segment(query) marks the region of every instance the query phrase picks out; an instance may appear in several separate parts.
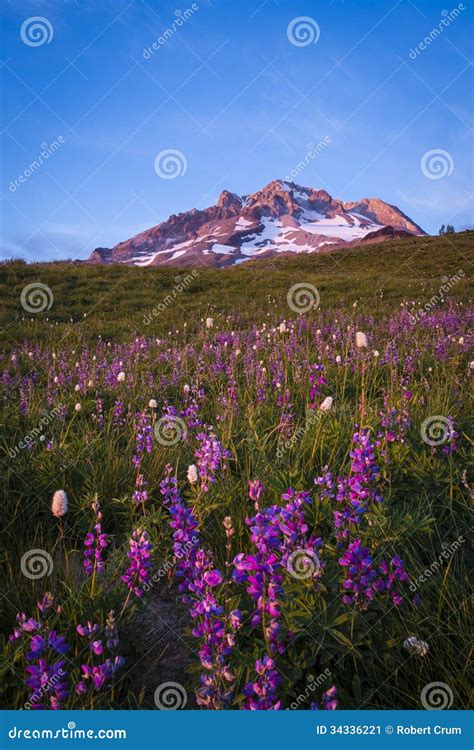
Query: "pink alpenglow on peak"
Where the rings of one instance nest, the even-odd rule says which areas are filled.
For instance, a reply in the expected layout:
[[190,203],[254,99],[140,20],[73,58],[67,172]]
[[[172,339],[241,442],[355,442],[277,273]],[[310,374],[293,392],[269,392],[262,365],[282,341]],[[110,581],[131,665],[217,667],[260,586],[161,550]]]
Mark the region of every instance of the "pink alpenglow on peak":
[[423,230],[397,207],[376,198],[366,198],[353,202],[345,202],[330,195],[324,190],[300,186],[287,180],[274,180],[256,192],[243,196],[224,191],[215,205],[199,210],[194,208],[184,213],[171,215],[168,219],[110,248],[98,247],[91,253],[88,262],[92,264],[104,264],[117,263],[140,266],[201,266],[224,267],[235,266],[255,258],[267,258],[282,254],[305,253],[328,253],[339,247],[351,250],[356,246],[401,239],[425,234]]

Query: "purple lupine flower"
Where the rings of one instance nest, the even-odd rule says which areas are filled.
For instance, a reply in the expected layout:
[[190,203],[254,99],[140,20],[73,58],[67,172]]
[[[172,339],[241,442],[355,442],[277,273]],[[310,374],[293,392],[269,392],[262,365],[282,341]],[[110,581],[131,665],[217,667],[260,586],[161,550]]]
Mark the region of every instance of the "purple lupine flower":
[[345,578],[343,582],[344,595],[342,599],[345,604],[356,605],[361,609],[366,609],[378,595],[387,594],[391,599],[394,605],[398,606],[403,603],[404,597],[398,585],[407,583],[409,579],[403,560],[397,556],[393,557],[389,564],[383,559],[377,567],[373,563],[373,558],[368,547],[363,547],[361,540],[357,539],[349,545],[347,549],[339,560],[339,564],[345,569]]
[[[336,686],[332,686],[330,689],[322,694],[322,710],[336,710],[338,703],[337,694],[337,690]],[[316,703],[311,703],[310,710],[320,710],[320,706]]]
[[100,574],[104,571],[105,565],[103,558],[103,551],[109,546],[108,535],[102,532],[101,519],[102,521],[102,514],[100,510],[100,505],[98,501],[92,502],[92,508],[95,514],[95,523],[92,532],[88,532],[84,540],[84,559],[83,563],[86,575],[92,575],[94,572]]
[[253,628],[264,624],[264,635],[271,651],[276,652],[278,645],[280,626],[279,622],[283,577],[278,553],[281,545],[278,510],[278,506],[272,506],[258,513],[252,518],[246,519],[246,523],[250,528],[250,537],[256,549],[255,554],[248,554],[240,553],[235,556],[233,577],[236,582],[246,584],[246,591],[252,599],[256,607],[252,615],[251,621]]
[[[96,693],[101,690],[105,685],[111,681],[116,671],[124,665],[125,659],[121,656],[117,655],[116,651],[119,644],[118,632],[113,611],[107,616],[105,631],[106,641],[104,646],[103,640],[95,638],[100,632],[99,624],[88,621],[84,626],[80,624],[76,628],[79,635],[88,639],[89,643],[89,656],[87,662],[81,665],[82,672],[81,679],[76,685],[76,694],[80,696],[88,693],[88,684],[92,685]],[[107,658],[101,663],[95,663],[95,657],[104,655],[104,651],[108,652]]]
[[58,634],[55,630],[51,629],[47,621],[48,616],[54,612],[58,613],[61,608],[55,607],[52,595],[47,593],[38,604],[38,608],[46,621],[29,618],[23,613],[17,615],[18,626],[10,637],[11,642],[21,640],[26,660],[26,684],[31,690],[28,701],[27,707],[36,710],[47,709],[56,710],[60,709],[69,696],[68,676],[65,667],[65,661],[62,657],[69,649],[64,636]]
[[202,548],[197,522],[192,513],[186,506],[179,493],[176,478],[171,476],[171,467],[167,465],[165,478],[160,485],[164,503],[171,515],[170,525],[173,530],[173,546],[177,577],[180,581],[179,590],[183,595],[182,599],[190,608],[190,615],[194,622],[192,633],[200,642],[199,656],[204,672],[200,677],[200,686],[196,692],[197,704],[210,709],[221,709],[228,704],[232,696],[232,684],[235,679],[228,666],[228,661],[235,645],[235,633],[241,626],[241,613],[235,610],[226,615],[223,608],[217,601],[215,591],[223,581],[222,573],[215,567],[211,554]]
[[53,664],[48,664],[48,659],[43,657],[38,659],[35,664],[30,664],[26,667],[26,671],[29,676],[25,682],[32,691],[29,696],[28,705],[31,709],[40,710],[47,707],[44,703],[44,698],[49,698],[49,708],[52,710],[58,710],[62,708],[62,703],[67,700],[69,693],[69,687],[67,673],[65,669],[65,660],[61,659]]
[[259,507],[259,502],[262,496],[265,489],[264,484],[258,479],[253,480],[249,480],[248,484],[249,488],[249,496],[252,501],[254,501],[254,506],[257,511]]
[[324,372],[324,366],[321,364],[315,364],[311,366],[309,379],[311,384],[309,392],[309,407],[311,410],[315,410],[320,399],[321,386],[327,385],[327,380],[325,376],[319,373]]
[[350,453],[351,463],[348,477],[338,476],[336,482],[336,491],[334,491],[334,481],[331,473],[325,468],[325,473],[323,477],[314,478],[315,484],[323,488],[323,497],[330,497],[343,506],[343,510],[336,510],[333,514],[336,537],[339,541],[348,541],[352,532],[360,523],[363,516],[367,511],[372,503],[379,503],[383,500],[377,488],[380,471],[376,461],[374,446],[367,430],[356,430],[352,439],[353,447]]
[[244,693],[247,697],[247,701],[243,705],[244,710],[281,710],[281,702],[276,699],[276,690],[280,682],[280,678],[278,673],[274,667],[274,662],[272,658],[266,655],[261,659],[257,659],[255,663],[255,669],[257,676],[256,681],[247,683],[244,689]]
[[113,411],[113,428],[117,429],[124,426],[125,422],[124,409],[124,405],[122,401],[117,400],[114,404]]
[[[281,605],[283,574],[292,571],[292,565],[295,555],[302,553],[309,566],[309,576],[315,578],[322,574],[323,567],[317,553],[323,541],[310,533],[304,517],[304,506],[312,501],[308,492],[296,492],[290,488],[282,497],[287,503],[282,507],[274,505],[258,512],[254,517],[245,519],[250,529],[250,538],[256,550],[253,554],[238,553],[235,557],[233,579],[246,585],[246,590],[256,606],[251,618],[252,627],[263,626],[265,640],[271,653],[280,653],[283,649],[280,636]],[[307,570],[299,577],[307,577]]]
[[343,583],[343,588],[345,593],[342,599],[345,604],[357,604],[361,609],[365,609],[375,596],[376,590],[374,587],[374,582],[377,577],[377,573],[373,566],[373,559],[368,547],[363,547],[361,539],[357,539],[349,544],[347,549],[339,560],[339,564],[345,569],[345,579]]
[[130,549],[127,555],[130,561],[130,564],[124,575],[121,576],[121,580],[126,584],[130,592],[133,592],[137,597],[141,597],[149,584],[150,579],[149,574],[149,570],[151,566],[150,555],[151,545],[147,532],[137,529],[133,533],[129,543]]
[[151,453],[153,448],[153,429],[150,418],[146,411],[137,414],[137,422],[135,440],[135,451],[131,461],[137,472],[135,482],[135,490],[132,495],[133,500],[138,504],[144,504],[148,499],[148,491],[146,488],[147,483],[141,471],[141,467],[144,453]]
[[215,435],[211,432],[208,434],[202,432],[197,435],[199,446],[195,453],[196,464],[198,468],[201,482],[201,490],[205,492],[209,491],[210,483],[217,482],[217,475],[220,470],[225,471],[225,460],[230,457],[229,451],[225,449]]
[[136,477],[135,484],[135,489],[132,494],[132,498],[137,504],[144,503],[149,499],[148,490],[146,489],[147,483],[142,473],[138,473]]

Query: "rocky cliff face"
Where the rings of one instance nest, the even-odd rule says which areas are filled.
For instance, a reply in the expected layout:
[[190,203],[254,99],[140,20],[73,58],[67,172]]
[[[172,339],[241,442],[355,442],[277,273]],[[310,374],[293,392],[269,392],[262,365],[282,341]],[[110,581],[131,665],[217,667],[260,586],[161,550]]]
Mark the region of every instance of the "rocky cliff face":
[[399,209],[376,198],[365,198],[355,202],[344,202],[333,198],[324,190],[302,187],[290,182],[275,180],[260,190],[247,196],[240,196],[224,189],[215,205],[203,210],[193,209],[187,212],[171,216],[165,221],[111,248],[96,248],[88,259],[89,264],[120,263],[143,266],[150,265],[208,265],[218,267],[239,264],[254,257],[268,257],[278,253],[303,252],[327,252],[335,248],[407,236],[424,234],[423,230]]

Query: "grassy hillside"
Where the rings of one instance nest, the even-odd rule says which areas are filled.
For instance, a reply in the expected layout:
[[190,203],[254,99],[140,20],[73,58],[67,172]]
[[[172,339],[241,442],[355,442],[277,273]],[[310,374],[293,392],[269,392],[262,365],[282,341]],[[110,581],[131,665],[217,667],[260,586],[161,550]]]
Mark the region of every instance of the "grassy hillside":
[[[474,231],[443,237],[427,237],[402,240],[321,255],[302,255],[252,262],[227,270],[193,269],[123,267],[60,263],[27,265],[16,262],[0,265],[0,324],[3,330],[3,346],[8,348],[19,338],[56,340],[58,334],[81,338],[144,335],[163,335],[172,326],[182,327],[185,321],[189,330],[195,330],[203,317],[213,312],[238,313],[243,323],[250,321],[265,308],[273,315],[291,316],[286,303],[287,290],[295,283],[309,282],[319,289],[321,311],[338,307],[346,308],[357,301],[360,310],[376,315],[408,298],[421,306],[440,291],[443,279],[464,270],[464,278],[454,284],[446,296],[462,300],[468,299],[470,275],[474,258]],[[25,285],[38,282],[47,285],[51,290],[53,301],[51,309],[30,316],[22,309],[20,297]]]

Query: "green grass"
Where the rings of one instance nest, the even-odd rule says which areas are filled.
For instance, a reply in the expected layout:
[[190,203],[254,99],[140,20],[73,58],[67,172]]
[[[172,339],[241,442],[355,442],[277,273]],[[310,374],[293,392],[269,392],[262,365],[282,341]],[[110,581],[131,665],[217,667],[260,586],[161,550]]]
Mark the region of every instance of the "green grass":
[[[337,684],[341,708],[421,708],[420,691],[431,682],[445,682],[453,693],[453,708],[469,707],[470,585],[469,536],[472,524],[469,484],[471,426],[469,351],[470,270],[474,232],[443,238],[417,238],[326,255],[284,258],[219,271],[201,270],[169,304],[162,301],[191,270],[9,263],[0,267],[3,339],[2,478],[2,591],[0,618],[5,647],[0,668],[0,705],[21,708],[27,699],[22,648],[6,642],[18,611],[34,615],[37,600],[50,589],[64,608],[54,622],[71,644],[70,660],[78,666],[83,646],[73,630],[89,618],[103,625],[110,608],[119,614],[124,604],[123,573],[130,532],[138,526],[148,529],[153,546],[153,569],[167,569],[172,558],[170,532],[159,489],[167,464],[173,465],[183,496],[199,518],[204,545],[213,551],[217,567],[227,571],[223,517],[231,515],[235,529],[232,553],[252,550],[245,519],[253,510],[247,491],[248,479],[260,478],[265,484],[264,506],[277,502],[288,487],[313,493],[306,521],[322,538],[325,573],[318,585],[285,577],[282,627],[290,644],[277,663],[287,706],[303,694],[302,709],[332,684]],[[400,609],[382,600],[365,612],[342,604],[340,554],[333,532],[334,501],[322,499],[313,482],[327,464],[336,476],[347,474],[354,423],[363,424],[375,439],[381,428],[380,412],[389,408],[407,422],[403,440],[390,441],[383,430],[376,448],[383,504],[372,506],[358,532],[378,562],[399,553],[413,582],[439,561],[418,589],[422,602],[418,609],[408,600]],[[121,652],[127,663],[113,690],[68,705],[110,708],[154,708],[153,692],[160,683],[172,679],[185,685],[192,706],[199,664],[186,610],[180,606],[172,576],[165,575],[140,604],[127,608],[120,620]],[[186,480],[187,466],[195,461],[196,430],[171,447],[156,442],[141,466],[151,494],[144,514],[131,500],[136,474],[131,461],[135,443],[134,416],[156,398],[160,417],[165,404],[184,409],[184,385],[190,385],[203,423],[213,426],[231,458],[209,493],[198,493]],[[102,504],[104,530],[111,536],[105,576],[93,582],[82,573],[83,538],[92,525],[91,502],[96,495]],[[261,634],[246,623],[238,638],[232,666],[238,691],[252,677],[254,661],[266,648]],[[434,414],[455,420],[457,450],[432,449],[421,437],[421,424]],[[332,395],[334,409],[309,421],[309,376],[315,363],[324,365],[327,382],[317,400]],[[302,281],[318,287],[320,306],[299,317],[287,305],[288,289]],[[45,283],[55,296],[50,310],[26,315],[19,300],[26,284]],[[54,564],[51,576],[32,581],[22,573],[20,559],[31,548],[48,551]],[[438,294],[444,278],[459,277],[433,306],[427,321],[403,322],[404,309],[414,313]],[[60,487],[68,491],[69,507],[62,530],[50,512],[52,492]],[[428,657],[408,656],[401,644],[411,634],[430,644]],[[294,441],[278,432],[285,409],[277,398],[288,390]],[[229,583],[232,605],[251,612],[249,599]],[[354,331],[365,330],[371,346],[364,354],[354,348]],[[118,399],[126,405],[124,426],[114,426],[113,407]],[[329,669],[330,677],[312,694],[307,681]],[[97,427],[97,398],[103,401],[104,427]],[[124,384],[109,376],[113,367],[127,372]],[[63,420],[51,413],[58,404],[65,408]],[[273,330],[285,318],[290,332]],[[208,316],[215,318],[212,330],[201,321]],[[32,435],[31,448],[18,447]]]
[[[474,235],[472,231],[443,237],[413,238],[320,255],[304,255],[252,262],[227,270],[196,268],[197,276],[188,284],[183,282],[192,269],[73,265],[61,263],[28,265],[13,262],[0,266],[0,324],[3,330],[3,347],[7,349],[25,334],[30,341],[57,340],[58,335],[80,340],[116,337],[123,339],[136,335],[163,335],[172,327],[182,328],[185,322],[191,331],[199,327],[201,319],[211,312],[238,314],[243,323],[250,322],[264,311],[287,313],[286,294],[292,283],[308,282],[316,286],[321,296],[321,309],[348,308],[356,299],[361,309],[377,315],[406,299],[413,299],[421,306],[439,291],[443,277],[450,277],[463,269],[466,278],[454,285],[448,296],[467,301],[469,294],[469,278],[472,272]],[[54,299],[51,309],[37,316],[25,314],[20,302],[21,289],[36,281],[50,286]],[[169,304],[165,300],[177,287],[177,275],[185,286]],[[52,330],[44,324],[45,318],[49,319]]]

